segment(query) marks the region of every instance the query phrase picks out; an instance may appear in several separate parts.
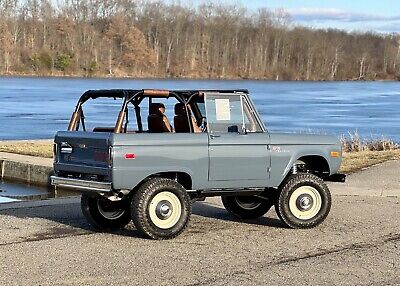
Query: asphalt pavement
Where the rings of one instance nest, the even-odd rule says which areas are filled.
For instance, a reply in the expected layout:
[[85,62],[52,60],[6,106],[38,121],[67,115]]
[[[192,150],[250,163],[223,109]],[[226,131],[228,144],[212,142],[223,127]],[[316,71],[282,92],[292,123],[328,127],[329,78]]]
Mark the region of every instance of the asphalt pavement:
[[0,205],[0,285],[400,285],[400,186],[399,181],[400,161],[391,161],[349,176],[347,184],[330,184],[333,195],[333,208],[326,222],[317,228],[309,230],[293,230],[284,228],[273,210],[263,217],[255,220],[243,221],[235,219],[225,211],[218,198],[211,198],[204,202],[195,203],[189,229],[176,239],[165,241],[155,241],[143,238],[130,224],[127,229],[112,233],[95,233],[81,214],[78,198],[73,198],[34,202],[19,202]]

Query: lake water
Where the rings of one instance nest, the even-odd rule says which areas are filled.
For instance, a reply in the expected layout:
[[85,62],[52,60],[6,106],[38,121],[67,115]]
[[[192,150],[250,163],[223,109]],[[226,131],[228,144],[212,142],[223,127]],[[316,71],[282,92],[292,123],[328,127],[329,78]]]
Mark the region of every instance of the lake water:
[[47,198],[51,196],[49,191],[45,188],[42,188],[34,186],[29,186],[24,184],[7,182],[0,180],[0,203],[10,202],[20,200],[38,200]]
[[21,200],[25,201],[28,200],[39,200],[51,198],[57,198],[75,196],[80,195],[80,193],[74,191],[63,189],[59,189],[55,190],[54,188],[50,187],[49,188],[34,186],[16,182],[11,182],[0,180],[0,203],[6,203]]
[[[400,82],[286,82],[239,80],[235,81],[217,80],[147,80],[56,78],[34,78],[2,77],[0,81],[0,140],[11,139],[23,139],[52,138],[57,130],[65,130],[77,100],[84,91],[90,89],[107,89],[118,88],[137,89],[150,88],[173,89],[248,89],[265,123],[270,131],[285,132],[295,132],[330,133],[338,135],[356,131],[363,136],[370,138],[384,136],[400,142]],[[114,102],[95,101],[93,105],[88,108],[90,115],[86,114],[87,119],[100,125],[112,126],[115,122],[120,103]]]

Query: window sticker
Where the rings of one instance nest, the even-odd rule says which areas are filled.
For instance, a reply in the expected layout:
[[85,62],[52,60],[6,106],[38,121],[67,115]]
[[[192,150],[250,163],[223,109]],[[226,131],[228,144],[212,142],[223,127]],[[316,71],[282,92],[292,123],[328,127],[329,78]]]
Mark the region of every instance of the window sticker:
[[231,119],[230,108],[230,104],[229,99],[215,99],[216,113],[216,119],[219,121],[228,121]]

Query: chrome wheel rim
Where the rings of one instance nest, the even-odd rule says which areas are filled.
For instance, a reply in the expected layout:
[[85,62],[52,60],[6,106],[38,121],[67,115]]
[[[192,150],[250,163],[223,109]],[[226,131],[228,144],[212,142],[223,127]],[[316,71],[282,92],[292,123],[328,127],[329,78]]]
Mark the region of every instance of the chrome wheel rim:
[[289,200],[289,208],[292,214],[297,218],[303,220],[308,220],[314,218],[320,211],[322,207],[322,199],[320,194],[315,187],[307,186],[301,186],[294,191],[291,196]]
[[149,205],[148,211],[151,220],[155,226],[161,229],[167,229],[171,228],[176,225],[180,218],[182,214],[182,206],[180,201],[178,197],[174,194],[170,192],[165,191],[160,193],[153,197]]
[[261,204],[262,203],[258,201],[254,198],[248,197],[243,197],[237,196],[239,197],[235,197],[235,200],[238,205],[239,206],[243,209],[248,210],[253,210],[258,208]]
[[106,203],[100,200],[97,200],[97,204],[98,210],[101,215],[107,219],[111,220],[115,220],[118,219],[124,215],[125,211],[124,209],[119,209],[111,210],[107,209],[107,207],[102,204],[104,204]]

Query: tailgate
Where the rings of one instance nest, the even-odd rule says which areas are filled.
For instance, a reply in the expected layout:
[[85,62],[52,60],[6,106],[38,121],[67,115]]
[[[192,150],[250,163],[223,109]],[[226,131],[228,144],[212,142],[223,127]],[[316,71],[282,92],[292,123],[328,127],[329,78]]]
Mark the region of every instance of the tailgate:
[[59,173],[60,171],[71,172],[75,174],[88,174],[109,176],[111,167],[110,139],[111,133],[105,133],[81,132],[77,131],[71,132],[65,131],[57,132],[55,139],[55,151],[56,149],[54,168],[55,172]]

